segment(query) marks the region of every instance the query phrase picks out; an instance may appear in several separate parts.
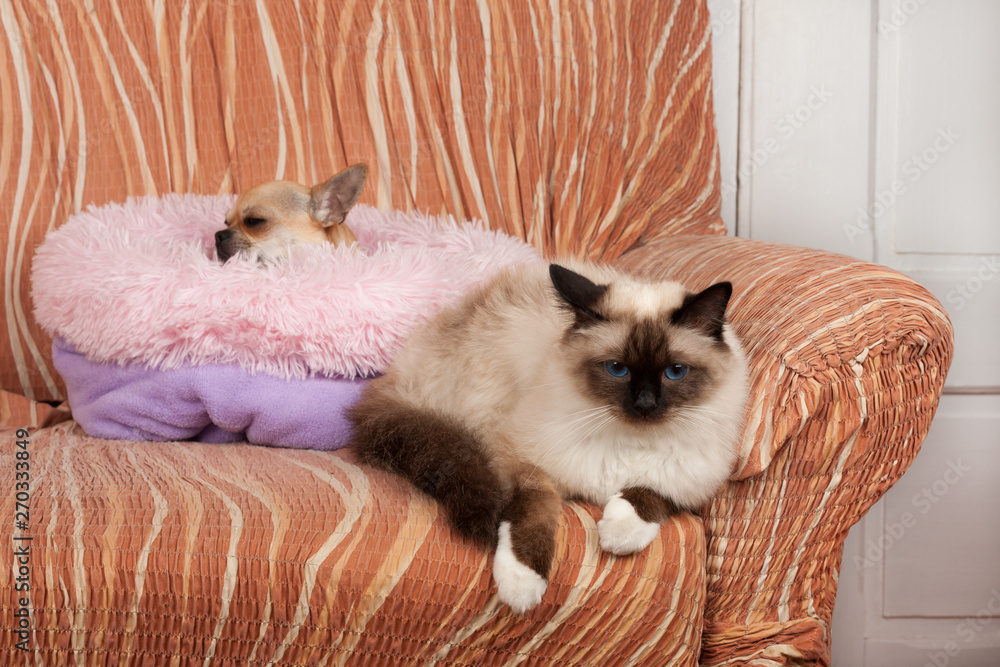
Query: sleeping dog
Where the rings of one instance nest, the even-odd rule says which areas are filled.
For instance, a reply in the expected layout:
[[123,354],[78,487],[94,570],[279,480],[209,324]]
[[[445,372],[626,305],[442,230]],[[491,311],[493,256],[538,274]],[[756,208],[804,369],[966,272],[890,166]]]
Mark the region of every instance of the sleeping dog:
[[226,217],[226,228],[215,233],[216,248],[219,261],[224,262],[237,253],[246,252],[254,254],[260,261],[265,262],[287,255],[291,246],[300,243],[312,243],[353,244],[358,240],[344,221],[347,213],[357,202],[367,177],[367,165],[357,164],[345,169],[322,184],[311,187],[288,181],[272,181],[254,187],[240,195]]

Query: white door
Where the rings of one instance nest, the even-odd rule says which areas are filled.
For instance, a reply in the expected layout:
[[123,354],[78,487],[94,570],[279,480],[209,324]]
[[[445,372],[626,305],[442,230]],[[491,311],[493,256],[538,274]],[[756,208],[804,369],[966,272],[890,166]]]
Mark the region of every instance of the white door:
[[[842,2],[789,2],[785,0],[715,0],[709,4],[713,15],[717,105],[723,161],[723,184],[736,182],[723,216],[739,236],[820,248],[891,266],[928,287],[947,308],[956,328],[956,351],[945,393],[930,433],[912,468],[850,535],[843,559],[833,630],[834,666],[1000,666],[1000,37],[1000,3],[996,0],[846,0]],[[731,82],[735,52],[738,56],[738,97]],[[738,129],[728,132],[723,124],[736,115]]]

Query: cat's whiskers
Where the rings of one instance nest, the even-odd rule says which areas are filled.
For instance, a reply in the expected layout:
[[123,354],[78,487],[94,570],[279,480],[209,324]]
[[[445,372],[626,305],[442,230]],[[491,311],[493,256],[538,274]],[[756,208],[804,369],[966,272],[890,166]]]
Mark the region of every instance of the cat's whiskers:
[[[607,411],[598,414],[595,419],[586,423],[591,427],[578,439],[585,440],[593,434],[601,429],[609,423],[616,419],[615,415],[611,413],[611,408],[607,405]],[[535,465],[527,478],[528,480],[540,466]],[[553,446],[546,450],[543,456],[552,450]]]
[[[554,431],[547,432],[544,438],[533,441],[532,446],[542,445],[546,440],[560,436],[544,450],[538,458],[543,459],[552,451],[568,439],[576,435],[583,429],[588,429],[581,439],[588,437],[594,432],[612,420],[614,416],[609,414],[612,410],[610,404],[582,410],[559,417],[546,423],[544,427],[550,426],[570,417],[578,416],[573,421]],[[536,463],[523,483],[527,483],[539,467]]]
[[591,435],[595,432],[599,430],[609,423],[615,419],[615,415],[609,414],[605,415],[603,420],[596,423],[585,433],[580,437],[581,440],[585,440]]
[[[541,445],[547,440],[558,438],[544,450],[543,456],[568,439],[597,421],[610,410],[610,406],[602,406],[598,408],[569,414],[546,423],[543,427],[546,431],[541,439],[537,439],[531,445],[536,446]],[[580,412],[587,412],[554,430],[549,431],[547,428],[563,420],[580,414]]]
[[603,405],[582,410],[567,414],[552,420],[543,425],[543,429],[573,417],[577,417],[563,426],[578,425],[589,420],[606,414],[612,409],[610,405]]
[[702,406],[684,406],[679,410],[686,414],[697,415],[714,415],[722,417],[729,417],[730,415],[722,411],[709,408]]
[[[682,408],[670,417],[671,422],[689,428],[707,427],[718,426],[720,420],[699,413],[697,409]],[[716,414],[722,414],[715,411],[707,411],[705,412]]]
[[695,427],[704,426],[706,422],[702,421],[698,421],[677,415],[672,418],[672,423],[681,426],[694,428]]
[[595,407],[582,409],[574,412],[559,416],[541,425],[543,429],[560,422],[566,419],[580,415],[584,415],[573,420],[571,423],[576,423],[596,413],[610,409],[609,404]]
[[552,386],[561,384],[563,380],[557,380],[548,383],[544,383],[527,387],[525,387],[525,391],[537,389]]
[[[558,437],[557,441],[545,450],[546,455],[556,446],[562,443],[581,429],[585,427],[608,410],[610,406],[598,406],[598,407],[585,409],[560,416],[541,425],[539,429],[542,437],[530,443],[533,447],[543,444],[547,440]],[[550,429],[553,425],[559,425],[557,429]],[[569,422],[559,424],[572,418]]]
[[675,420],[679,420],[681,419],[706,423],[716,423],[716,420],[710,417],[694,414],[686,414],[682,412],[674,413],[671,418]]

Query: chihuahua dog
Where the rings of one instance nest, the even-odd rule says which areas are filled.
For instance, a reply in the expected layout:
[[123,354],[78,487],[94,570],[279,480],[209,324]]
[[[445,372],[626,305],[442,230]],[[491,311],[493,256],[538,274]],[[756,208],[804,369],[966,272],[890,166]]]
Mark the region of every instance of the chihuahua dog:
[[344,222],[347,213],[357,202],[367,177],[367,165],[357,164],[345,169],[322,184],[311,187],[288,181],[272,181],[254,187],[240,195],[226,217],[226,228],[215,233],[216,248],[219,261],[224,262],[237,253],[244,252],[254,255],[262,262],[267,262],[288,254],[291,245],[303,243],[351,244],[357,241],[354,234]]

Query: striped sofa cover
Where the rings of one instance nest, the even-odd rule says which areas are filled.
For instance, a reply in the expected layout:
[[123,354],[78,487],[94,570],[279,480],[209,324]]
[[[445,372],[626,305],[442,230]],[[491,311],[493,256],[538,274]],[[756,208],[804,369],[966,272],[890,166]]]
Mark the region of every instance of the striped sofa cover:
[[[829,254],[726,237],[719,215],[720,189],[711,92],[711,29],[704,0],[597,2],[522,0],[191,0],[147,3],[17,0],[0,3],[0,208],[5,325],[0,365],[4,493],[0,493],[0,663],[22,665],[398,665],[402,664],[705,665],[829,664],[832,615],[844,536],[908,467],[929,427],[951,358],[952,332],[946,313],[926,290],[888,269]],[[371,169],[363,203],[479,219],[552,255],[567,254],[617,263],[638,273],[680,279],[695,288],[726,278],[736,286],[731,315],[751,359],[753,391],[737,470],[700,515],[678,515],[644,553],[620,559],[599,551],[595,524],[600,508],[568,502],[558,531],[558,567],[542,605],[523,617],[510,613],[493,595],[489,557],[451,534],[433,503],[398,480],[355,463],[349,451],[327,452],[183,442],[126,442],[88,438],[72,420],[45,336],[32,317],[28,277],[32,252],[47,232],[83,207],[145,194],[235,192],[274,177],[315,183],[350,163],[364,161]]]

